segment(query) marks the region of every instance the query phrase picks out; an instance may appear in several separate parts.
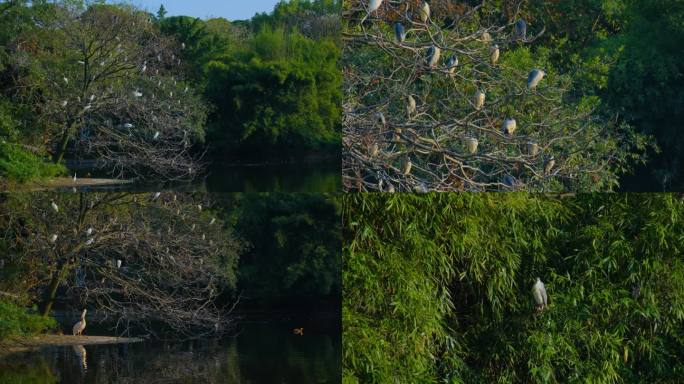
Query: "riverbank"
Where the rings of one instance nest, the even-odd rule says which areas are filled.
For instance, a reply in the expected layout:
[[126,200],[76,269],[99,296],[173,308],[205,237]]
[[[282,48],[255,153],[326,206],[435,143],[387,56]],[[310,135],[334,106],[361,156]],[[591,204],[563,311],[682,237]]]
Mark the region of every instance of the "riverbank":
[[61,335],[40,335],[36,336],[11,338],[11,339],[0,342],[0,355],[4,354],[22,352],[48,346],[94,345],[115,344],[124,344],[142,342],[143,340],[139,338],[128,338],[104,336],[83,336]]
[[63,177],[36,181],[32,181],[24,183],[10,182],[0,180],[0,192],[34,192],[54,189],[98,187],[128,185],[134,183],[130,180],[124,180],[101,178],[77,178],[74,182],[73,178]]

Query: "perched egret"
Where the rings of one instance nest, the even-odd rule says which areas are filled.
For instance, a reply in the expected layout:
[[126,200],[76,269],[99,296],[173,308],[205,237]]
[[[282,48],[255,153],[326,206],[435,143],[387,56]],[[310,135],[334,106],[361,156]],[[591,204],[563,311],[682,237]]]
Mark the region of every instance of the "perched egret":
[[94,93],[93,95],[92,93],[90,97],[89,96],[89,100],[90,102],[94,101],[95,97]]
[[522,39],[524,42],[526,39],[527,26],[525,20],[523,19],[519,19],[515,24],[515,40]]
[[84,111],[87,111],[91,109],[93,107],[91,106],[93,105],[89,104],[84,107]]
[[404,26],[399,22],[398,21],[395,25],[395,37],[398,43],[403,43],[405,40],[406,36],[406,32]]
[[80,60],[77,62],[82,65],[85,65],[85,62]]
[[157,140],[159,138],[160,132],[158,131],[156,131],[153,137],[153,140]]
[[412,167],[412,163],[409,157],[406,157],[406,158],[402,166],[402,173],[404,176],[408,176],[410,174]]
[[515,119],[511,118],[507,118],[504,122],[502,128],[503,133],[509,135],[513,135],[513,134],[517,128],[517,124]]
[[552,155],[545,163],[544,168],[544,174],[546,175],[550,174],[555,164],[555,159]]
[[130,123],[126,123],[122,126],[125,126],[123,127],[129,129],[134,127],[134,125]]
[[203,242],[205,239],[206,241],[206,236],[203,232],[202,237]]
[[478,151],[477,150],[479,143],[477,139],[475,138],[470,137],[466,139],[466,142],[469,154],[474,154]]
[[527,149],[528,155],[533,156],[537,156],[539,152],[539,147],[537,143],[533,142],[528,142],[527,145]]
[[66,107],[68,105],[68,101],[67,100],[63,100],[61,103],[62,108],[63,107]]
[[134,97],[138,98],[143,96],[143,95],[140,91],[136,89],[136,90],[132,92],[133,97]]
[[216,219],[214,218],[212,218],[209,224],[209,225],[213,225],[215,223]]
[[420,18],[423,23],[426,23],[430,17],[430,7],[428,2],[427,1],[423,1],[421,6],[420,13]]
[[496,44],[490,48],[490,58],[492,65],[496,65],[497,62],[500,56],[500,50],[498,45]]
[[122,265],[122,261],[121,259],[117,259],[116,262],[116,268],[120,268]]
[[87,310],[85,308],[81,314],[80,321],[75,324],[72,329],[72,332],[74,336],[80,336],[86,327],[86,322],[85,318]]
[[58,237],[58,235],[57,234],[53,234],[50,239],[51,244],[52,243],[55,243]]
[[450,75],[453,75],[459,62],[458,58],[456,54],[452,54],[449,59],[448,58],[447,65],[448,71]]
[[533,295],[536,305],[537,310],[542,311],[547,305],[548,301],[547,294],[544,283],[543,283],[538,276],[532,290]]
[[69,81],[67,77],[63,77],[63,79],[66,85],[70,84],[69,83]]
[[186,44],[185,43],[181,43],[181,49],[185,49],[186,48]]
[[187,93],[189,91],[189,87],[187,85],[184,89],[184,93]]
[[91,238],[86,241],[86,245],[92,245],[94,241],[94,238]]
[[407,109],[406,107],[407,113],[407,118],[410,120],[416,110],[416,102],[412,95],[409,94],[407,98]]
[[154,201],[155,200],[159,198],[161,194],[161,192],[156,192],[153,196],[152,200]]
[[51,206],[54,211],[58,213],[59,212],[59,208],[55,202],[53,201],[51,201]]
[[538,69],[534,69],[529,73],[528,77],[527,84],[528,89],[535,89],[546,74],[543,70]]
[[141,67],[141,72],[143,73],[145,72],[147,68],[146,64],[143,64],[142,69]]
[[92,235],[94,229],[92,228],[94,227],[90,227],[86,230],[86,234],[89,236]]
[[484,106],[486,95],[483,90],[478,89],[475,93],[474,98],[475,110],[479,110]]
[[196,227],[196,224],[192,224],[191,229],[191,231],[194,231]]
[[427,62],[430,67],[433,68],[438,64],[440,57],[441,53],[441,49],[438,47],[433,45],[428,49],[427,58]]
[[78,174],[74,173],[73,178],[73,179],[74,184],[77,180],[77,175]]
[[202,211],[202,205],[200,204],[198,204],[197,207],[199,211]]

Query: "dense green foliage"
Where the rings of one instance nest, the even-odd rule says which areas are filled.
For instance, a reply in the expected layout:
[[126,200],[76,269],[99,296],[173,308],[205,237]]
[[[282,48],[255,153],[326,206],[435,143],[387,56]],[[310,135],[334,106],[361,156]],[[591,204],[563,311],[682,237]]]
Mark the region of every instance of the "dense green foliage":
[[241,256],[238,268],[238,289],[243,291],[243,298],[262,301],[275,300],[338,298],[341,290],[340,261],[341,246],[339,213],[340,207],[339,198],[332,195],[284,194],[235,194],[222,198],[219,205],[236,232],[250,244],[250,249]]
[[[582,195],[568,199],[522,194],[443,194],[401,195],[350,195],[344,198],[343,219],[343,272],[344,382],[449,382],[453,383],[566,382],[614,383],[623,382],[676,382],[684,372],[680,357],[684,350],[684,237],[684,201],[677,195]],[[541,313],[535,311],[530,288],[538,276],[546,283],[551,305]]]
[[56,323],[54,319],[34,314],[28,313],[24,307],[15,304],[11,302],[0,299],[0,340],[15,336],[22,336],[33,335],[55,327]]

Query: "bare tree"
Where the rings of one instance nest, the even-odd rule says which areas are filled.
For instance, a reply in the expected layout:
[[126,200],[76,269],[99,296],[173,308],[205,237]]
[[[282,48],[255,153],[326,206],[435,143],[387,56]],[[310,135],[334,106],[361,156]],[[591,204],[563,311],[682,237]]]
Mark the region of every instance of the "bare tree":
[[627,147],[637,144],[633,135],[593,116],[596,100],[576,98],[571,92],[572,79],[555,73],[524,46],[532,44],[545,30],[540,26],[531,26],[522,36],[516,8],[498,18],[507,20],[500,26],[493,23],[483,0],[479,5],[471,6],[443,1],[432,1],[428,18],[420,1],[384,1],[377,11],[368,13],[368,1],[346,1],[343,17],[347,25],[344,33],[343,178],[345,189],[363,191],[481,191],[514,190],[546,191],[555,190],[609,190],[617,184],[617,172],[629,158]]
[[76,298],[93,307],[106,321],[115,323],[118,332],[127,332],[130,328],[145,329],[153,336],[159,336],[156,325],[162,324],[172,331],[188,336],[225,331],[230,325],[230,308],[218,308],[216,299],[224,291],[234,289],[237,260],[244,245],[206,208],[211,204],[207,199],[169,193],[160,194],[95,193],[71,194],[12,194],[3,205],[0,222],[8,252],[3,258],[8,264],[24,266],[27,270],[26,280],[35,282],[35,290],[43,295],[43,313],[48,315],[60,286],[65,285]]
[[40,119],[48,128],[47,142],[54,150],[55,161],[61,162],[71,143],[77,155],[95,158],[116,176],[171,180],[192,178],[201,167],[200,159],[191,153],[192,143],[204,140],[203,127],[207,112],[199,97],[182,78],[183,63],[178,56],[183,47],[173,40],[162,36],[147,14],[122,6],[92,5],[83,11],[63,5],[54,5],[54,15],[31,35],[23,37],[14,56],[21,58],[29,56],[29,61],[17,61],[17,67],[32,66],[20,84],[35,100]]

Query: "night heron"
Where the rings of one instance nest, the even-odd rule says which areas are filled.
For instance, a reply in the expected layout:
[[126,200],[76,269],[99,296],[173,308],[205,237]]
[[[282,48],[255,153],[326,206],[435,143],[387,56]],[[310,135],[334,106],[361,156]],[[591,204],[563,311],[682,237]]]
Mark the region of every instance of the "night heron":
[[410,174],[412,167],[412,163],[409,157],[406,157],[406,158],[402,166],[402,172],[403,176],[407,176]]
[[515,24],[515,40],[522,39],[524,42],[526,39],[527,26],[524,19],[519,19]]
[[74,325],[72,329],[72,332],[74,336],[80,336],[86,327],[86,322],[85,318],[87,310],[85,308],[82,313],[80,318],[81,320]]
[[539,147],[537,143],[533,142],[528,142],[527,145],[527,149],[528,155],[533,156],[537,156],[539,152]]
[[500,56],[500,50],[498,45],[496,44],[491,47],[490,48],[490,58],[492,65],[496,65],[497,62]]
[[470,138],[466,138],[466,143],[468,150],[468,151],[470,154],[474,154],[478,151],[477,150],[479,143],[477,139],[476,138],[468,137]]
[[429,67],[434,68],[438,64],[441,54],[441,50],[438,46],[433,45],[428,49],[427,58],[427,62]]
[[420,10],[420,18],[423,23],[426,23],[430,17],[430,7],[428,2],[427,1],[423,1]]
[[380,7],[382,3],[383,0],[370,0],[368,6],[367,10],[367,14],[365,15],[361,21],[362,25],[366,20],[372,13],[377,11]]
[[474,98],[475,110],[479,110],[484,106],[486,94],[485,96],[485,92],[479,89],[475,92]]
[[528,77],[527,84],[528,89],[535,89],[546,74],[543,70],[538,69],[534,69],[529,73]]
[[416,102],[412,95],[409,94],[407,97],[407,104],[406,108],[407,114],[407,118],[410,120],[416,110]]
[[547,305],[548,301],[547,294],[544,283],[543,283],[538,276],[532,290],[533,295],[536,305],[537,310],[540,311],[544,309]]
[[450,75],[453,75],[459,62],[457,55],[455,53],[450,56],[450,57],[447,62],[447,68]]
[[89,104],[84,107],[84,111],[87,111],[91,109],[93,107],[91,106],[93,105]]
[[545,175],[549,175],[551,172],[555,164],[555,159],[552,155],[545,163],[544,168],[544,173]]
[[492,40],[492,39],[491,35],[486,31],[482,33],[481,37],[481,41],[482,41],[486,43],[490,43]]
[[515,119],[511,118],[507,118],[504,122],[502,128],[503,133],[509,135],[513,135],[513,134],[517,128],[517,124]]
[[405,40],[406,36],[406,32],[404,26],[399,22],[398,21],[395,25],[395,37],[398,43],[403,43]]

